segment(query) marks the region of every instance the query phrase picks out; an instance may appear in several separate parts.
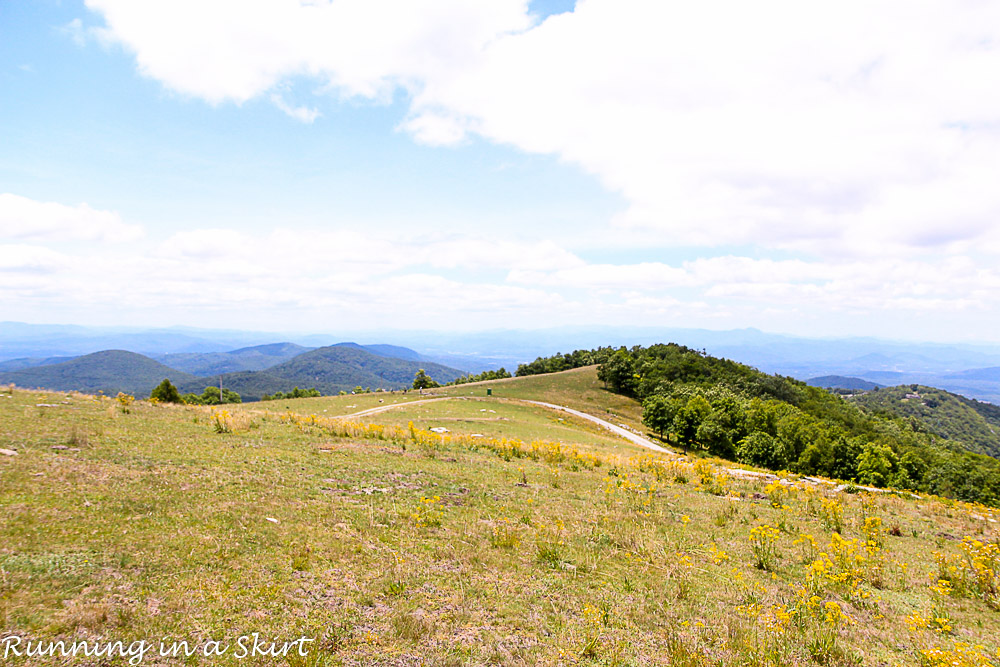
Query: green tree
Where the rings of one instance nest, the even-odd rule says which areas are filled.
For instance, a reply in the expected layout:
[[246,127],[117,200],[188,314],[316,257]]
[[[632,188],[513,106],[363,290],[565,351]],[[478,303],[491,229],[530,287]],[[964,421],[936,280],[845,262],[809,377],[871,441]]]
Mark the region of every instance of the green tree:
[[687,446],[697,442],[698,429],[711,413],[711,405],[705,397],[700,395],[694,395],[678,410],[674,418],[673,429],[676,433],[681,444]]
[[186,393],[181,396],[182,402],[189,405],[200,405],[204,404],[202,400],[202,396],[198,394],[193,393]]
[[598,378],[610,389],[615,392],[630,395],[634,394],[635,381],[634,377],[635,367],[632,357],[625,349],[619,349],[609,359],[598,368]]
[[897,456],[887,444],[869,442],[865,446],[858,458],[857,469],[857,478],[859,483],[882,487],[887,485],[891,476],[898,464]]
[[215,405],[233,403],[242,403],[241,396],[234,391],[223,388],[220,400],[220,389],[215,386],[206,386],[200,398],[201,404],[208,405]]
[[416,373],[414,378],[413,385],[413,389],[421,389],[434,388],[440,386],[431,377],[427,375],[424,369],[419,369]]
[[834,456],[833,447],[829,439],[824,435],[808,445],[800,455],[796,464],[796,472],[812,475],[823,475],[830,476],[834,466]]
[[178,390],[168,379],[165,379],[153,389],[150,395],[150,399],[165,403],[183,403],[182,399]]
[[699,425],[696,435],[697,442],[712,455],[731,459],[735,458],[735,451],[736,443],[746,436],[745,415],[743,405],[740,399],[728,391],[717,391],[709,398],[712,408],[711,412]]
[[662,439],[666,431],[670,428],[673,423],[676,411],[676,407],[674,401],[662,395],[652,395],[646,399],[643,403],[642,423],[649,428],[657,433]]
[[774,469],[780,469],[786,467],[776,460],[775,438],[763,431],[754,431],[740,441],[737,447],[737,460],[743,463]]

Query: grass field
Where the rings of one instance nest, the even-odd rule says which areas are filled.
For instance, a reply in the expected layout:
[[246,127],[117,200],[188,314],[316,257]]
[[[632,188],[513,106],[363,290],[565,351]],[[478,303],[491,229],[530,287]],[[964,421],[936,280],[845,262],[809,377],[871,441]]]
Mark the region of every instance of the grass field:
[[[996,665],[1000,640],[1000,568],[996,516],[985,508],[925,498],[839,494],[789,478],[786,485],[736,478],[705,461],[658,458],[604,441],[587,426],[547,421],[548,416],[496,400],[498,420],[473,422],[486,402],[451,401],[384,412],[378,425],[347,423],[327,417],[355,412],[403,395],[341,397],[250,405],[228,412],[15,390],[0,396],[0,448],[18,451],[0,458],[0,650],[30,640],[187,642],[201,651],[211,639],[230,647],[220,656],[161,657],[147,653],[140,664],[297,665],[483,665],[487,664],[742,665]],[[600,392],[584,371],[501,383],[498,397],[536,398],[598,413]],[[488,424],[569,436],[575,428],[579,447],[462,436],[458,426]],[[238,638],[253,633],[277,646],[306,637],[306,655],[240,657]],[[453,433],[442,436],[402,424],[403,417],[428,425],[444,420]],[[4,664],[63,664],[61,659],[7,655]],[[129,664],[120,657],[80,664]],[[615,403],[611,410],[636,415],[635,408]],[[483,391],[468,385],[445,391],[457,393]]]
[[526,441],[538,439],[589,446],[596,451],[633,455],[639,453],[641,449],[610,433],[598,425],[568,414],[542,407],[517,402],[511,399],[459,397],[452,399],[440,399],[392,408],[382,412],[361,417],[366,422],[405,426],[411,421],[420,429],[446,428],[451,432],[470,435],[475,434],[497,438],[514,438]]
[[559,373],[512,378],[430,389],[423,392],[410,391],[404,394],[400,391],[267,402],[259,404],[273,410],[289,409],[299,412],[335,416],[345,415],[375,407],[443,396],[485,398],[488,388],[495,398],[538,400],[579,410],[618,424],[624,424],[640,432],[644,430],[641,420],[641,405],[629,398],[606,390],[597,378],[597,366],[589,366]]

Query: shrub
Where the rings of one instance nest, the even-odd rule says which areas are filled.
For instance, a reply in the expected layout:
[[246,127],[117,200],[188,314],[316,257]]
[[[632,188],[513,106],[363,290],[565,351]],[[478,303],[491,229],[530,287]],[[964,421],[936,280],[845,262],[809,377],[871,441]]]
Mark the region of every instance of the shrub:
[[183,403],[182,399],[178,390],[166,377],[162,382],[153,389],[150,395],[150,400],[165,403]]

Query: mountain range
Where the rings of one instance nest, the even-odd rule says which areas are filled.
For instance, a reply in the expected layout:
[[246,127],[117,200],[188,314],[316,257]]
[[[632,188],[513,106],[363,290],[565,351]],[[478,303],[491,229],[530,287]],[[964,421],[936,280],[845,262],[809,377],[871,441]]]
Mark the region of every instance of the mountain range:
[[[410,386],[418,369],[424,369],[428,375],[439,382],[448,382],[464,374],[460,370],[424,360],[413,350],[384,345],[366,346],[348,343],[311,349],[287,343],[281,343],[239,349],[226,352],[168,354],[157,360],[138,353],[122,350],[106,350],[52,363],[18,367],[0,370],[0,382],[62,391],[103,392],[112,396],[122,391],[143,398],[164,378],[170,379],[182,393],[201,393],[206,386],[219,384],[238,393],[246,400],[259,400],[263,395],[300,388],[316,388],[325,394],[350,391],[356,387],[398,389]],[[171,361],[174,367],[160,363],[163,359]],[[390,356],[392,352],[409,358]]]
[[406,360],[417,360],[473,373],[505,367],[513,373],[518,365],[543,356],[600,346],[632,346],[671,341],[750,365],[768,373],[776,373],[804,380],[825,376],[855,377],[879,385],[917,384],[933,386],[983,401],[1000,403],[1000,345],[969,343],[950,344],[886,340],[870,338],[809,338],[763,332],[755,329],[720,331],[681,328],[592,326],[539,329],[502,329],[474,332],[446,332],[422,330],[371,331],[334,334],[296,334],[175,327],[154,329],[91,327],[0,322],[0,373],[47,364],[106,349],[128,349],[194,375],[266,370],[273,361],[280,363],[300,352],[329,345],[332,340],[379,340],[381,345],[366,345],[367,350]]

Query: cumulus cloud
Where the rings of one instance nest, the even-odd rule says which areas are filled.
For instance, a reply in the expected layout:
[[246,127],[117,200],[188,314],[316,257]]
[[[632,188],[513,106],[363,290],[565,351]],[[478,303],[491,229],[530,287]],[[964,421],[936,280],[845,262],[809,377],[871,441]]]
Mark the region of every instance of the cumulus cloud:
[[41,202],[10,193],[0,193],[0,240],[61,241],[98,241],[113,242],[134,240],[143,234],[140,227],[124,223],[116,212],[93,209],[85,203],[74,206],[51,202]]
[[373,98],[390,94],[395,86],[416,85],[471,58],[487,43],[506,32],[522,30],[532,25],[525,0],[496,0],[470,3],[463,0],[339,0],[334,2],[283,0],[148,0],[140,3],[127,0],[86,0],[87,7],[102,14],[107,25],[99,31],[105,40],[118,43],[134,53],[141,71],[180,92],[218,103],[225,101],[243,102],[266,92],[287,77],[305,75],[320,78],[346,95]]
[[476,66],[431,81],[415,98],[413,114],[448,112],[491,140],[560,156],[585,168],[627,199],[630,207],[615,221],[622,226],[647,230],[658,242],[715,245],[747,243],[825,253],[872,254],[934,248],[982,237],[1000,212],[1000,193],[983,182],[998,176],[993,157],[999,147],[1000,93],[976,84],[1000,73],[1000,6],[978,2],[906,4],[846,2],[820,6],[793,2],[650,3],[625,0],[592,0],[531,30],[496,41]]
[[303,106],[295,106],[289,105],[279,94],[272,94],[271,99],[277,108],[290,117],[307,124],[313,123],[321,114],[317,109]]
[[[162,317],[222,317],[233,326],[262,326],[260,317],[295,317],[297,325],[312,328],[335,325],[452,328],[518,327],[592,323],[701,326],[754,325],[782,320],[789,327],[822,314],[836,313],[840,322],[869,323],[873,316],[926,322],[935,334],[957,322],[991,322],[1000,310],[1000,270],[961,256],[822,261],[763,259],[731,255],[676,262],[590,263],[553,241],[496,240],[472,234],[435,238],[302,229],[276,229],[262,233],[222,228],[177,232],[168,238],[123,246],[107,244],[56,251],[39,242],[0,244],[0,300],[14,312],[30,307],[62,310],[82,308],[116,314],[147,312],[152,305]],[[108,267],[114,267],[114,280],[108,280]]]
[[614,265],[610,264],[580,264],[556,271],[541,271],[538,264],[530,268],[512,270],[508,276],[508,281],[516,283],[601,290],[652,290],[687,286],[694,283],[693,276],[682,268],[673,267],[662,263],[647,263]]
[[[916,5],[895,0],[817,4],[785,0],[658,3],[641,0],[580,0],[574,10],[537,22],[523,0],[300,1],[88,0],[87,5],[104,16],[103,36],[134,53],[140,70],[175,90],[214,102],[249,100],[296,76],[315,77],[338,95],[385,99],[400,87],[409,95],[410,109],[400,126],[423,143],[452,146],[472,134],[531,152],[554,155],[589,172],[629,203],[614,224],[647,233],[654,244],[751,245],[845,256],[957,251],[976,243],[1000,251],[994,223],[1000,213],[995,155],[1000,151],[1000,88],[991,84],[1000,72],[1000,4],[971,0],[937,0]],[[289,115],[309,121],[314,109],[296,106]]]
[[64,255],[45,247],[23,244],[0,244],[0,274],[15,274],[19,273],[36,274],[51,274],[66,266],[68,258]]

